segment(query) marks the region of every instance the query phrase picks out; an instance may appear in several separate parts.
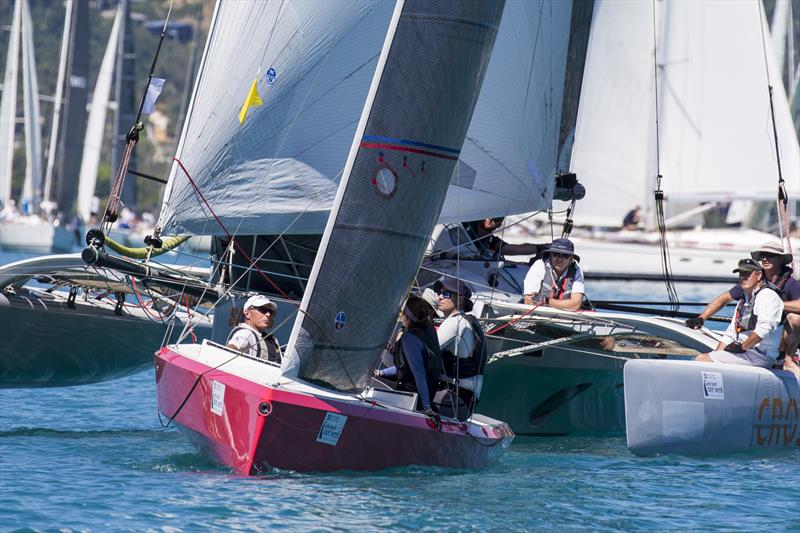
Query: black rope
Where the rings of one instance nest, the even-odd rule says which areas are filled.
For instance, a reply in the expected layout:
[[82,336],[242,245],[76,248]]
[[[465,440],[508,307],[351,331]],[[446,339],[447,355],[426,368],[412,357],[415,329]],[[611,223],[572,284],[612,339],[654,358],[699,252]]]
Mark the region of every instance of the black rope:
[[164,429],[168,429],[176,417],[185,405],[201,380],[207,373],[218,369],[241,355],[242,354],[235,354],[234,356],[220,364],[201,373],[197,377],[194,383],[179,406],[170,417],[169,415],[167,425],[163,424],[160,411],[158,411],[158,416],[160,424]]

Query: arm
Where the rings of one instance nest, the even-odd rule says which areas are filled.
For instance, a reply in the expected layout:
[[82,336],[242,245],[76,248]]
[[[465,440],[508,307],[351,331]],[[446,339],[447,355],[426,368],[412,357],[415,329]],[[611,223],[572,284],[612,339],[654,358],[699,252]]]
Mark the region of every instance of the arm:
[[501,241],[499,253],[502,255],[536,255],[541,249],[546,247],[548,245],[542,244],[529,243],[517,244],[509,244]]
[[529,269],[524,280],[524,287],[523,291],[524,297],[524,302],[529,305],[534,304],[534,296],[537,295],[541,288],[545,270],[543,261],[539,260],[534,263]]
[[574,291],[568,299],[557,300],[549,299],[547,305],[556,308],[569,311],[578,311],[582,306],[584,294],[582,292],[576,293]]
[[703,320],[707,319],[715,314],[733,300],[728,290],[718,296],[703,309],[699,316]]

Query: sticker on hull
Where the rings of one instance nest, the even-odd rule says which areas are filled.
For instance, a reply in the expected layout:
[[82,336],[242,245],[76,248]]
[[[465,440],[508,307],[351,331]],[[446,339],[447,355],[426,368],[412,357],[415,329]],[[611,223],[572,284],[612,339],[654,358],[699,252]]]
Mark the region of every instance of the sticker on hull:
[[316,440],[319,442],[335,446],[336,445],[341,434],[347,418],[346,416],[330,412],[327,412],[320,429]]
[[706,372],[702,372],[704,398],[708,399],[725,400],[723,377],[721,373],[717,372]]
[[223,411],[224,406],[225,384],[217,381],[212,381],[212,389],[211,408],[211,412],[217,415],[221,416]]

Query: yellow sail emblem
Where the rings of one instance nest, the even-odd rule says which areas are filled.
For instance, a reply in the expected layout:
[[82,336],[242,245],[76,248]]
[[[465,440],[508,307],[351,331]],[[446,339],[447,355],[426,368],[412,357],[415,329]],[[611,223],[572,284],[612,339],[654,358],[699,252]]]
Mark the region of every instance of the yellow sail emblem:
[[263,102],[257,90],[257,85],[258,77],[254,79],[254,80],[247,96],[240,111],[239,116],[240,125],[244,123],[248,111],[250,107],[259,106],[263,105]]

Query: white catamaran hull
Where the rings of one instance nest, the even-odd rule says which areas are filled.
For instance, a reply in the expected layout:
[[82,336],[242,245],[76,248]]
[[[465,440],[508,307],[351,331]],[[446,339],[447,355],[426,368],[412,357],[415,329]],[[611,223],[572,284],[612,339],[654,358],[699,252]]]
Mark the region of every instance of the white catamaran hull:
[[654,456],[672,453],[686,455],[715,455],[739,452],[800,450],[800,383],[791,372],[725,364],[667,361],[632,361],[624,367],[627,441],[630,451],[641,456]]

